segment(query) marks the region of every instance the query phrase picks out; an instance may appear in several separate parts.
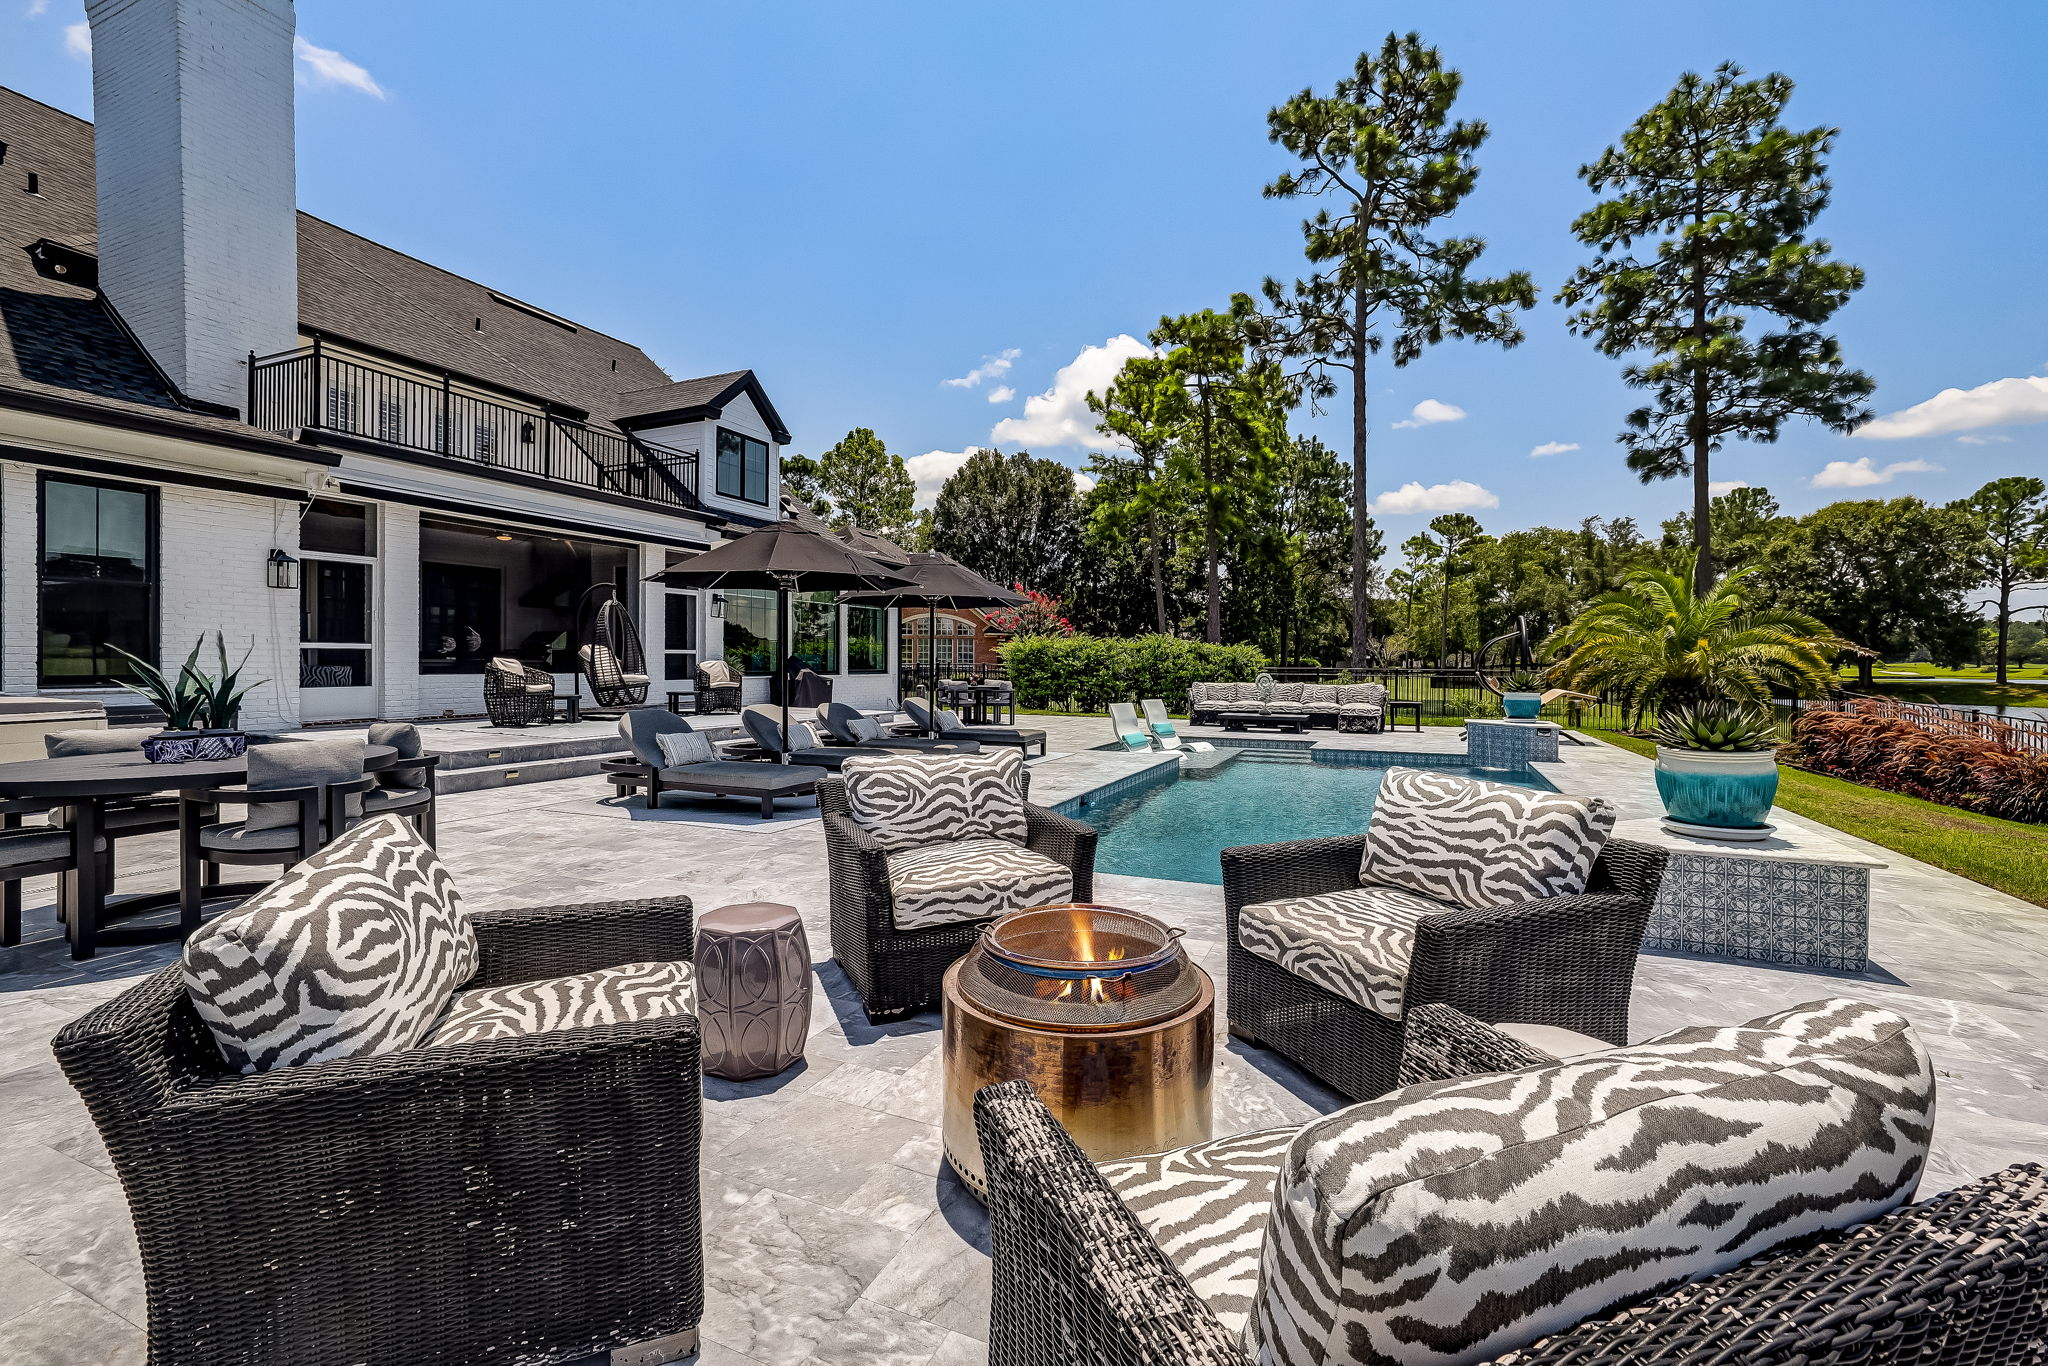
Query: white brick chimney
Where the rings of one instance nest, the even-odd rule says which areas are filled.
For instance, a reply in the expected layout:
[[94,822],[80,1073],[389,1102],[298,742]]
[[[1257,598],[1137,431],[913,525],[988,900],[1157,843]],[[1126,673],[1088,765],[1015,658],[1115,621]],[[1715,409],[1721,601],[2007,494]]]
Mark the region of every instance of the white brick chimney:
[[92,36],[100,288],[152,357],[188,397],[242,408],[246,403],[246,354],[279,352],[297,344],[297,297],[293,42],[296,22],[291,0],[86,0]]

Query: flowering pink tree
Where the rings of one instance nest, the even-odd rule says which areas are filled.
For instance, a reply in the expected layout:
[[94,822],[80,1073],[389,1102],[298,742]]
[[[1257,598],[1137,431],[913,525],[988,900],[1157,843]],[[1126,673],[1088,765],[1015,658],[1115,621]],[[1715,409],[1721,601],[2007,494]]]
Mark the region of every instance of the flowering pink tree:
[[1065,637],[1074,635],[1074,629],[1062,610],[1062,599],[1027,587],[1020,582],[1012,585],[1014,590],[1026,596],[1027,602],[1014,608],[997,609],[986,614],[985,619],[990,630],[1016,637]]

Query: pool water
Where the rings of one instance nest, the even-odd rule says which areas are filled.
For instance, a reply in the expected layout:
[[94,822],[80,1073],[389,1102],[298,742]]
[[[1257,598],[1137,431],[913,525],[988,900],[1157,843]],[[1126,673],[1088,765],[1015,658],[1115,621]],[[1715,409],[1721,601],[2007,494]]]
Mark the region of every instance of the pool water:
[[[1100,872],[1215,884],[1221,884],[1220,850],[1233,846],[1362,833],[1366,829],[1385,768],[1314,763],[1306,751],[1248,749],[1209,776],[1182,776],[1082,807],[1076,815],[1100,831],[1095,867]],[[1503,770],[1431,763],[1429,770],[1548,791],[1554,788],[1533,770]]]

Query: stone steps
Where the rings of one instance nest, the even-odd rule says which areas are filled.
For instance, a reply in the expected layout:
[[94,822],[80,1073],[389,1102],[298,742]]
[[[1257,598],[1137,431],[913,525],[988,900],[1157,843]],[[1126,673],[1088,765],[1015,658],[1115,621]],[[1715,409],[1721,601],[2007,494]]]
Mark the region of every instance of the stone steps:
[[[458,793],[595,775],[605,772],[607,762],[630,757],[630,751],[617,734],[551,735],[542,727],[531,733],[513,731],[484,745],[436,745],[431,730],[426,733],[426,749],[442,758],[437,771],[437,790],[442,793]],[[739,726],[706,727],[705,731],[715,740],[735,738],[741,733]]]

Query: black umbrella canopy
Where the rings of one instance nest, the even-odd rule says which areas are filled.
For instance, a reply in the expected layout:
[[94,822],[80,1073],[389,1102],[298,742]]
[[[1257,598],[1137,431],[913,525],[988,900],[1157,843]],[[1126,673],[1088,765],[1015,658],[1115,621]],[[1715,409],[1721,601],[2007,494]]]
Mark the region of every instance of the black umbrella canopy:
[[910,581],[881,562],[859,552],[835,538],[787,521],[754,530],[692,558],[681,566],[648,575],[648,580],[679,588],[787,589],[795,591],[890,591],[911,586]]
[[892,572],[911,581],[909,586],[881,592],[856,594],[845,600],[854,605],[899,605],[910,602],[937,607],[964,608],[1018,607],[1029,601],[1024,594],[1002,586],[978,574],[948,556],[932,552],[910,554],[906,563]]

